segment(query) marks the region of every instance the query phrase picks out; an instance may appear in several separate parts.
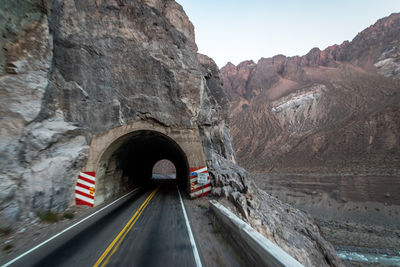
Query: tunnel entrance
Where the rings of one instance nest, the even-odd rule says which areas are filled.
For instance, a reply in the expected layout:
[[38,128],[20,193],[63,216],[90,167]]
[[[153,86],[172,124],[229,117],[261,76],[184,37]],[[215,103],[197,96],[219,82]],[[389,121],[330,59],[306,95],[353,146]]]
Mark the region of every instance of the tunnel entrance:
[[[87,173],[95,176],[95,189],[94,206],[98,205],[106,201],[114,199],[119,195],[138,185],[145,184],[151,181],[153,167],[159,161],[164,159],[168,160],[176,167],[176,182],[183,192],[188,193],[191,198],[202,196],[195,172],[203,172],[207,173],[206,160],[200,135],[199,128],[168,127],[151,120],[139,120],[116,127],[105,132],[92,135],[86,163],[80,173]],[[207,190],[212,191],[209,184]],[[207,184],[202,186],[206,188]]]
[[96,202],[99,203],[112,198],[120,194],[136,187],[153,183],[157,179],[153,179],[153,170],[157,165],[158,162],[169,162],[173,167],[174,172],[172,174],[177,184],[182,190],[187,192],[189,187],[189,164],[186,155],[179,145],[171,138],[164,134],[156,131],[148,130],[138,130],[122,136],[110,144],[101,157],[98,166],[96,176],[98,183],[96,190]]

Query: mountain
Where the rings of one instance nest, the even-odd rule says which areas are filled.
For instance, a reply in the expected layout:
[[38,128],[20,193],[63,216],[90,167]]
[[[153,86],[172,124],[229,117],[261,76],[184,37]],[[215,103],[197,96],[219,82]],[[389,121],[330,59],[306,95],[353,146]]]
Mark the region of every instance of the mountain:
[[[212,195],[223,201],[250,224],[306,266],[343,266],[332,246],[323,238],[319,229],[310,216],[267,194],[254,184],[245,170],[236,165],[227,122],[228,107],[217,66],[211,58],[197,53],[193,26],[181,6],[173,0],[78,0],[49,1],[35,0],[1,1],[0,10],[0,175],[0,244],[8,244],[17,253],[25,249],[16,247],[28,240],[31,232],[35,242],[50,234],[50,228],[40,223],[37,214],[50,212],[61,215],[66,210],[76,210],[75,189],[80,172],[95,172],[96,202],[111,201],[128,191],[131,186],[145,177],[150,178],[152,167],[161,158],[169,159],[175,166],[178,180],[185,181],[184,189],[190,190],[189,167],[202,168],[206,165],[212,182]],[[4,256],[11,257],[9,250],[0,250],[0,266]],[[35,227],[40,227],[40,236],[36,235]]]
[[239,164],[254,172],[286,172],[299,173],[322,172],[353,173],[371,173],[400,174],[400,13],[396,13],[378,21],[373,25],[361,32],[350,42],[346,41],[339,45],[333,45],[323,50],[314,48],[304,56],[289,57],[278,55],[271,58],[262,58],[256,63],[252,61],[245,61],[236,66],[230,62],[220,70],[224,84],[224,89],[230,101],[230,110],[231,130]]

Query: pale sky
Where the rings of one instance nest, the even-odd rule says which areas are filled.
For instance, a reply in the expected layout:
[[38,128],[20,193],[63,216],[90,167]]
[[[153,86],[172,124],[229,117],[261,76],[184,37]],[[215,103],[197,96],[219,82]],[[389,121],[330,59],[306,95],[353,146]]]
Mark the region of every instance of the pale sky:
[[196,41],[200,52],[209,56],[214,59],[220,68],[230,61],[236,65],[242,61],[251,59],[256,62],[262,57],[271,57],[278,54],[283,54],[287,56],[304,55],[314,47],[318,47],[322,50],[331,45],[341,43],[346,40],[351,40],[361,31],[373,24],[379,19],[396,12],[400,12],[400,0],[261,0],[177,0],[183,7],[195,27]]

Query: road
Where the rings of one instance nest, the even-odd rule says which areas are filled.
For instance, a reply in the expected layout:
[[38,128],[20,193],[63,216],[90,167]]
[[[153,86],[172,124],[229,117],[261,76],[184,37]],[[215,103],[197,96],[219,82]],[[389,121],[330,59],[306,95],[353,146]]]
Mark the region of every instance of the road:
[[174,183],[163,183],[158,186],[137,192],[115,208],[98,218],[63,234],[60,238],[55,239],[9,266],[196,266],[196,259],[188,229],[177,188]]

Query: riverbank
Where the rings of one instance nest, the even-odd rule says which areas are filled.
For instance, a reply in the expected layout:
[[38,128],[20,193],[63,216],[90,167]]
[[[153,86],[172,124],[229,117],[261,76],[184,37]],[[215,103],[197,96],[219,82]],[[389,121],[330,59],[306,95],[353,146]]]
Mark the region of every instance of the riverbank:
[[385,254],[377,254],[362,252],[353,251],[345,250],[338,250],[339,257],[343,259],[347,267],[351,267],[374,266],[400,266],[400,256],[389,255]]
[[[318,223],[325,238],[334,245],[338,252],[349,266],[357,266],[369,264],[373,266],[385,266],[385,262],[391,262],[390,258],[400,257],[400,193],[400,176],[394,176],[335,174],[284,174],[280,173],[270,174],[252,174],[253,179],[260,188],[283,201],[309,213]],[[382,261],[373,264],[373,258],[378,258]]]

